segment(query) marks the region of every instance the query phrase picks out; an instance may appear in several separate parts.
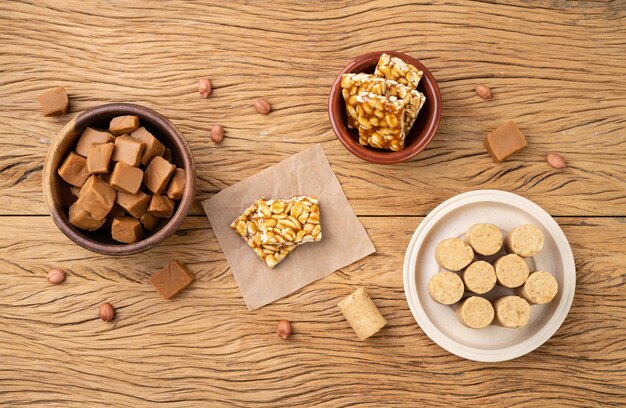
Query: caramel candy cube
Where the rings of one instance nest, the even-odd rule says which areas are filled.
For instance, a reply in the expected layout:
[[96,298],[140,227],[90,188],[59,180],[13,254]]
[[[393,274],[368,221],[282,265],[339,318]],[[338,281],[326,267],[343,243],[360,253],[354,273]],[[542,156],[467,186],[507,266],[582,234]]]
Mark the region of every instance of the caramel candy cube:
[[116,204],[107,215],[106,220],[105,224],[104,222],[104,227],[110,228],[114,219],[117,218],[121,217],[126,216],[126,212],[120,206]]
[[114,141],[114,137],[110,134],[108,132],[102,131],[87,127],[83,132],[80,137],[78,143],[76,147],[76,152],[84,157],[88,157],[89,149],[92,144],[97,144],[110,143]]
[[129,134],[131,132],[135,130],[139,127],[139,117],[132,115],[127,115],[125,116],[119,116],[114,118],[110,121],[109,130],[112,134],[117,135]]
[[184,192],[186,181],[186,174],[185,169],[177,168],[169,184],[167,191],[167,196],[172,199],[178,200],[182,198]]
[[165,146],[155,137],[143,127],[139,128],[131,133],[131,137],[132,137],[144,143],[145,147],[141,159],[141,165],[147,166],[154,158],[158,156],[162,156],[165,152]]
[[155,194],[162,194],[165,190],[169,181],[175,170],[175,166],[158,155],[149,164],[144,173],[143,182],[150,191]]
[[149,213],[157,217],[165,218],[169,218],[173,215],[174,207],[174,201],[167,196],[157,195],[153,195],[147,210]]
[[159,271],[153,274],[150,278],[150,282],[155,288],[161,296],[167,299],[171,299],[188,286],[194,279],[193,275],[183,263],[177,260],[173,260],[169,264]]
[[116,241],[129,244],[137,242],[143,238],[143,231],[141,223],[137,220],[135,218],[123,216],[123,217],[114,218],[111,227],[112,238]]
[[147,212],[147,209],[151,199],[149,195],[139,191],[135,194],[132,194],[121,191],[117,193],[116,204],[118,205],[131,215],[138,219]]
[[87,158],[87,169],[90,174],[96,174],[107,173],[109,168],[109,164],[111,159],[114,148],[114,143],[105,143],[103,144],[92,144],[89,149],[89,152]]
[[76,227],[81,229],[90,231],[94,231],[100,228],[105,222],[107,218],[103,218],[99,220],[94,219],[92,215],[87,211],[75,203],[69,208],[69,222]]
[[65,88],[61,87],[57,87],[48,90],[38,96],[38,100],[40,104],[43,116],[53,116],[67,113],[69,105],[69,100]]
[[109,181],[110,185],[117,190],[126,192],[131,194],[135,194],[139,191],[143,177],[143,171],[136,167],[131,166],[123,162],[117,162],[115,165]]
[[92,175],[85,183],[82,187],[76,204],[83,209],[91,214],[94,219],[99,220],[104,219],[111,210],[115,202],[116,194],[115,190],[111,186],[94,175]]
[[484,140],[484,145],[491,156],[494,162],[499,163],[505,160],[516,152],[527,146],[527,141],[517,126],[514,121],[507,121],[486,136]]
[[89,176],[86,159],[79,155],[71,151],[57,171],[60,177],[68,183],[76,187],[81,187],[85,182]]
[[136,167],[140,164],[141,158],[145,145],[144,143],[127,135],[123,135],[116,138],[113,156],[113,161],[122,162],[130,166]]
[[140,221],[142,224],[145,230],[150,232],[154,230],[158,224],[159,220],[159,218],[147,212],[140,217]]
[[70,188],[70,192],[74,197],[78,198],[80,195],[80,188],[75,186],[71,186]]

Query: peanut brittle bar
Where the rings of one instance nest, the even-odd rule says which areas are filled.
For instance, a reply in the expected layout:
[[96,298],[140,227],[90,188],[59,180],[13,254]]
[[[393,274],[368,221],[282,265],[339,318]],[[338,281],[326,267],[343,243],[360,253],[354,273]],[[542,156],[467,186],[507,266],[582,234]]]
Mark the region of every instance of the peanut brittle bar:
[[346,106],[346,110],[348,121],[348,128],[358,128],[358,121],[356,109],[357,103],[356,96],[363,92],[369,92],[381,95],[384,95],[386,90],[386,83],[384,78],[378,77],[364,73],[352,73],[348,74],[344,74],[341,81],[342,93]]
[[424,73],[412,65],[407,63],[398,57],[393,57],[387,54],[382,54],[376,67],[374,75],[382,77],[396,81],[401,84],[409,87],[415,91],[423,74]]
[[394,96],[384,96],[371,93],[362,93],[357,96],[357,113],[359,128],[359,143],[362,145],[368,145],[377,148],[398,151],[404,149],[405,125],[404,117],[405,109],[405,102]]
[[316,197],[300,196],[285,200],[266,200],[262,198],[258,199],[249,207],[231,224],[231,228],[236,231],[257,254],[270,268],[274,267],[299,245],[311,242],[317,242],[321,240],[322,236],[319,205]]
[[425,102],[426,98],[423,94],[399,83],[393,80],[386,80],[386,91],[385,95],[390,96],[394,96],[404,101],[405,103],[405,112],[404,116],[405,126],[405,136],[409,132],[415,121],[418,114]]

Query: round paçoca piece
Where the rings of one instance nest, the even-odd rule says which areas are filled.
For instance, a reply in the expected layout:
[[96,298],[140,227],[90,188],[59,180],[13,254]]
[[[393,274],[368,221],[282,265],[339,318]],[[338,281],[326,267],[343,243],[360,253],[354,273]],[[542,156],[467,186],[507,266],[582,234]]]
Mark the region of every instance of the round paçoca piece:
[[558,284],[555,278],[550,273],[542,271],[536,271],[531,273],[524,285],[518,289],[518,294],[529,302],[535,304],[546,304],[553,300],[558,291]]
[[486,327],[491,324],[494,318],[494,309],[489,301],[481,297],[473,296],[463,301],[459,306],[456,311],[457,316],[461,323],[468,327],[478,329]]
[[435,257],[438,264],[443,268],[453,271],[459,271],[464,268],[472,262],[474,255],[472,248],[462,240],[458,238],[450,238],[439,243],[436,248]]
[[508,233],[505,242],[505,246],[508,252],[516,254],[523,257],[530,257],[535,255],[542,250],[544,243],[544,237],[542,233],[538,228],[531,224],[525,224],[515,228]]
[[521,257],[515,254],[509,254],[498,259],[494,264],[496,276],[499,283],[503,286],[509,288],[517,288],[525,283],[529,275],[529,268],[525,260]]
[[466,242],[471,246],[476,253],[483,255],[492,255],[496,253],[501,249],[503,242],[503,237],[502,233],[498,227],[492,224],[481,223],[483,224],[476,224],[469,228],[464,237]]
[[509,328],[519,328],[523,327],[528,323],[530,316],[530,304],[524,299],[517,296],[506,296],[499,299],[494,302],[496,321],[499,325]]
[[427,288],[432,299],[439,303],[446,305],[454,304],[460,300],[464,292],[464,286],[460,277],[452,272],[444,271],[436,274],[432,277]]
[[466,288],[470,291],[479,294],[483,294],[491,290],[495,285],[497,280],[495,270],[492,265],[484,261],[476,261],[469,265],[462,273],[462,278]]

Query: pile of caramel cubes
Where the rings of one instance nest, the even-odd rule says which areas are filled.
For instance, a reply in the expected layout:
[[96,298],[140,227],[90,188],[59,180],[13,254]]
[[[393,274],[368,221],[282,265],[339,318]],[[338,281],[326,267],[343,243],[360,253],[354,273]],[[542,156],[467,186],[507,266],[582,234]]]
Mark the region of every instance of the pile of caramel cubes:
[[58,169],[58,174],[70,187],[73,196],[68,216],[70,224],[83,230],[94,231],[104,227],[110,228],[112,239],[123,243],[134,243],[144,238],[145,234],[154,231],[162,219],[172,218],[175,207],[175,200],[180,200],[184,193],[186,181],[186,171],[171,164],[171,151],[145,128],[141,126],[138,116],[118,116],[111,120],[108,130],[99,130],[88,127],[82,133],[74,150],[70,152]]
[[405,139],[426,99],[424,95],[416,90],[423,72],[399,58],[383,53],[379,60],[373,75],[364,73],[356,73],[344,74],[341,81],[342,93],[345,102],[349,128],[359,130],[359,143],[365,146],[396,151],[402,151],[405,146]]

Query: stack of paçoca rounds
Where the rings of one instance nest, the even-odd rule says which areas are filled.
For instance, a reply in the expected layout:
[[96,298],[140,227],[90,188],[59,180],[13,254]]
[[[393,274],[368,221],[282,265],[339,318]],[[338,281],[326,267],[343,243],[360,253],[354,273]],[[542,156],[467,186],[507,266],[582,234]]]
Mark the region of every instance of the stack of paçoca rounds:
[[[468,327],[477,329],[489,326],[492,322],[503,327],[512,328],[523,328],[530,320],[531,304],[545,304],[550,302],[558,293],[558,284],[553,275],[548,272],[539,270],[531,272],[525,258],[534,256],[542,250],[544,243],[543,233],[533,224],[521,225],[508,232],[505,238],[498,226],[483,223],[471,226],[466,232],[463,238],[450,238],[438,243],[435,252],[436,261],[444,270],[434,275],[429,282],[428,289],[431,298],[440,304],[449,305],[457,304],[456,313],[460,322]],[[515,295],[501,297],[492,302],[482,296],[494,289],[497,285],[514,290]],[[489,263],[487,259],[501,252],[503,245],[506,253]]]

